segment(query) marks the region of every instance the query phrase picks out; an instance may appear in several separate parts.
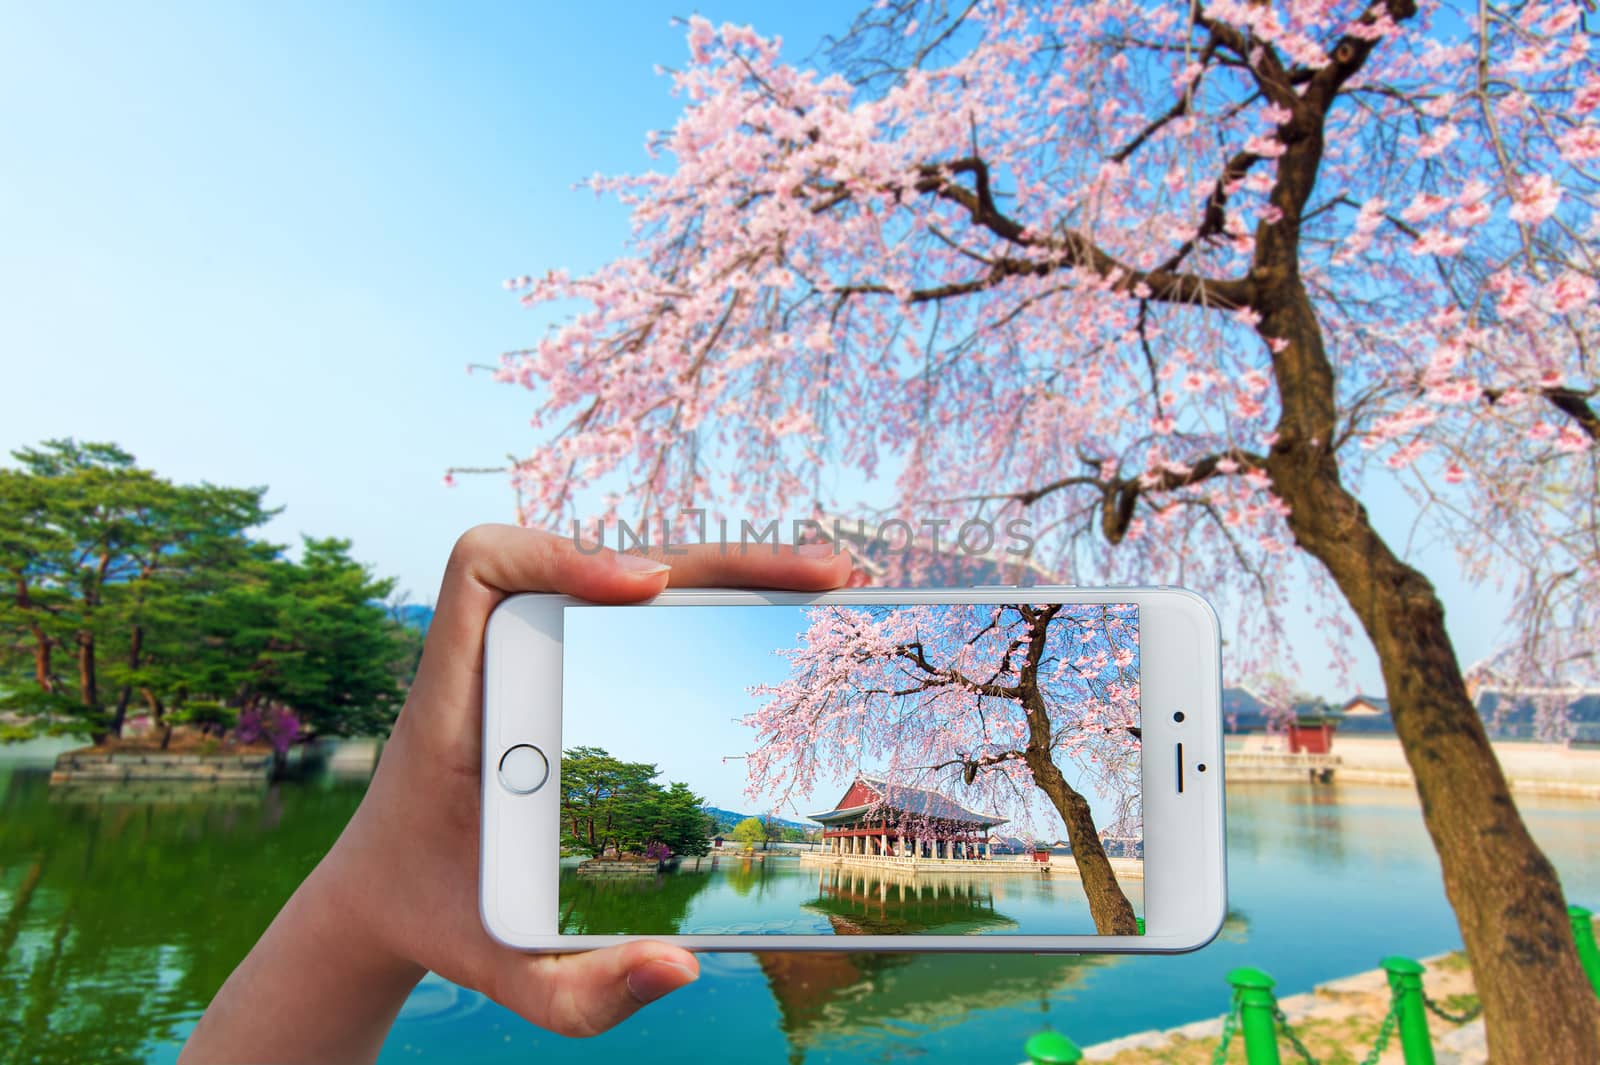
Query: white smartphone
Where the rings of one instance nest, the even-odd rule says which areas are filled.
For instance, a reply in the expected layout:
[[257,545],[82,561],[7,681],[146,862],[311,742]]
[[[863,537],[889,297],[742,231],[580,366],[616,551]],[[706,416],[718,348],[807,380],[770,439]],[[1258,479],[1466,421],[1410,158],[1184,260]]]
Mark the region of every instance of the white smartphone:
[[1205,945],[1220,930],[1226,909],[1219,636],[1215,613],[1201,597],[1177,588],[998,587],[936,590],[859,589],[819,594],[673,589],[642,605],[601,606],[553,595],[508,598],[491,616],[485,641],[480,906],[485,927],[504,944],[531,951],[581,951],[635,938],[666,939],[697,950],[1184,952]]

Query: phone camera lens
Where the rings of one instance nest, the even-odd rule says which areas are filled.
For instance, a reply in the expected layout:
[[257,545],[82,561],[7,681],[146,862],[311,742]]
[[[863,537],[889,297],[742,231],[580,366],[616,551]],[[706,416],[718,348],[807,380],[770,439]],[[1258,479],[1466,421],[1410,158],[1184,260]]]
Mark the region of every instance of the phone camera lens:
[[1180,723],[1185,720],[1185,714],[1181,711],[1173,713],[1173,718],[1174,722]]
[[1205,772],[1207,767],[1205,763],[1199,763],[1196,768],[1198,772]]

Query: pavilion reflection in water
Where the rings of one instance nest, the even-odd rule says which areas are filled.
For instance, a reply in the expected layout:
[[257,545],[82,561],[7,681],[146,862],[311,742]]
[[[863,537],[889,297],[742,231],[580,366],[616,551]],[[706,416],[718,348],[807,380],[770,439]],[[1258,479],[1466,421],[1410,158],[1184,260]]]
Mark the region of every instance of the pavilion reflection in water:
[[967,935],[1017,930],[1017,921],[998,912],[988,878],[922,874],[894,869],[868,869],[848,866],[823,868],[818,875],[818,896],[803,908],[825,916],[837,935],[898,935],[902,934]]
[[[755,955],[779,1008],[780,1024],[787,1038],[789,1065],[802,1065],[810,1051],[854,1039],[881,1039],[886,1032],[898,1039],[959,1026],[976,1013],[997,1009],[1038,1008],[1042,1024],[1047,1022],[1053,1001],[1070,992],[1096,969],[1122,963],[1123,955],[1083,955],[908,953],[768,952]],[[1229,911],[1219,939],[1237,943],[1248,939],[1248,923],[1243,913]]]
[[1004,954],[1000,955],[769,952],[756,955],[779,1009],[779,1022],[788,1043],[788,1060],[793,1065],[804,1062],[808,1053],[842,1041],[881,1038],[885,1031],[899,1037],[955,1027],[978,1012],[1006,1008],[1038,1008],[1042,1017],[1049,1013],[1051,1000],[1078,984],[1093,968],[1117,962],[1116,956]]

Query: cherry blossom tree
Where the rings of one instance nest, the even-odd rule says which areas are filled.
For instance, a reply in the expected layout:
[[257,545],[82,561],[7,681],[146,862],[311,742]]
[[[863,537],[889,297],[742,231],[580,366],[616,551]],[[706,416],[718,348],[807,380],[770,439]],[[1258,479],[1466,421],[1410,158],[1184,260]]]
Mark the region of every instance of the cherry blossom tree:
[[1031,807],[1034,794],[1042,794],[1064,824],[1097,931],[1103,934],[1137,935],[1136,917],[1103,849],[1088,797],[1073,784],[1088,781],[1125,813],[1139,808],[1139,644],[1135,606],[1021,604],[812,608],[799,647],[783,651],[792,672],[782,684],[753,689],[766,703],[745,720],[759,736],[748,761],[751,797],[809,795],[819,778],[836,779],[843,770],[881,770],[890,787],[904,784],[947,791],[962,784],[994,808]]
[[693,504],[735,510],[819,507],[819,471],[843,466],[894,480],[897,509],[945,519],[1027,517],[1041,534],[1031,565],[1066,581],[1179,579],[1232,606],[1232,668],[1249,672],[1272,661],[1287,593],[1301,569],[1326,601],[1333,631],[1356,624],[1372,642],[1483,1000],[1496,1061],[1582,1061],[1600,1041],[1600,1019],[1575,957],[1557,874],[1526,830],[1468,693],[1434,586],[1405,550],[1384,540],[1362,500],[1371,487],[1397,477],[1416,494],[1424,527],[1459,550],[1469,573],[1511,581],[1527,673],[1592,671],[1600,575],[1594,359],[1600,82],[1587,10],[1574,2],[1263,0],[1055,4],[879,0],[844,36],[825,70],[784,61],[781,43],[747,28],[688,23],[689,64],[671,75],[685,110],[652,144],[670,163],[663,171],[591,182],[632,209],[631,249],[594,273],[512,280],[525,302],[577,308],[530,349],[506,354],[494,375],[538,389],[542,444],[511,471],[530,523],[573,517],[587,485],[655,515]]

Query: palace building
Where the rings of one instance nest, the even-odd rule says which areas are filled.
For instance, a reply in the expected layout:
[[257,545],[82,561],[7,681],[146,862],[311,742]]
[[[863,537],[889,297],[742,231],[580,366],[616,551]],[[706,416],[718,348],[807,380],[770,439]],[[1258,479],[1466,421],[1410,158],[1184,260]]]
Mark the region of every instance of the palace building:
[[811,820],[821,823],[823,843],[818,859],[869,859],[915,863],[979,861],[991,859],[990,831],[1007,820],[994,814],[975,811],[938,792],[902,784],[889,784],[884,778],[860,774],[833,810],[808,815]]

